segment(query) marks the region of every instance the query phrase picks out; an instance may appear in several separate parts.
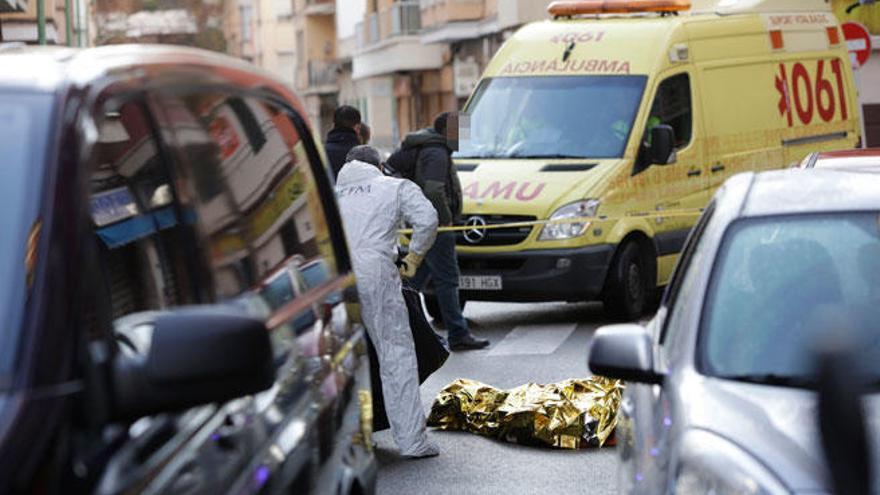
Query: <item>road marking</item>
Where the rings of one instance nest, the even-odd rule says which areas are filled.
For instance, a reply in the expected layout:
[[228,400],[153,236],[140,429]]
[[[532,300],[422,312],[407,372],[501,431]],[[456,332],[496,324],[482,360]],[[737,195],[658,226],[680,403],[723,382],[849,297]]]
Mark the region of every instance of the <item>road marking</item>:
[[577,323],[568,323],[552,325],[528,325],[516,327],[502,340],[488,352],[488,356],[533,355],[543,355],[552,354],[567,340],[577,327]]

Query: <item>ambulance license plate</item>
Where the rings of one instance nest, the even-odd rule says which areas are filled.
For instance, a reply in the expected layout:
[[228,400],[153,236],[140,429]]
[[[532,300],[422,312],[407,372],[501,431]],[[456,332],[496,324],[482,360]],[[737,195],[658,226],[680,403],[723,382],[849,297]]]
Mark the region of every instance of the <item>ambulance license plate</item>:
[[460,290],[495,291],[502,290],[502,276],[460,276]]

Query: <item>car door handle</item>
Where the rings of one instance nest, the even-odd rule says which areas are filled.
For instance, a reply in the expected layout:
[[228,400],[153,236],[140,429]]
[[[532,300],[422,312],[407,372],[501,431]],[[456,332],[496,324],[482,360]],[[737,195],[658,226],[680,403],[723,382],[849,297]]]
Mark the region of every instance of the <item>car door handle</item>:
[[716,164],[711,168],[711,172],[713,173],[717,173],[725,170],[726,167],[724,165],[720,164]]
[[689,171],[688,170],[687,176],[690,177],[700,176],[702,173],[703,172],[699,169],[693,169]]

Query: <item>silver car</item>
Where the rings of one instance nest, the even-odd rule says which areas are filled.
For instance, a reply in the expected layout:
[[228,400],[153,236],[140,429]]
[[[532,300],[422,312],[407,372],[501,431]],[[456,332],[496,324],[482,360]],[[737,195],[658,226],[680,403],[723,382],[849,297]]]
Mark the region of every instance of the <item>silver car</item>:
[[[618,435],[621,462],[618,486],[623,493],[731,494],[830,493],[832,489],[817,420],[813,351],[816,342],[842,332],[858,340],[859,358],[852,361],[861,376],[876,384],[880,378],[880,174],[790,170],[736,176],[720,188],[691,234],[657,315],[645,327],[633,324],[600,328],[590,351],[590,369],[595,373],[627,380],[628,386],[621,405]],[[880,397],[869,394],[865,400],[869,431],[878,432]],[[875,453],[872,472],[880,473]]]

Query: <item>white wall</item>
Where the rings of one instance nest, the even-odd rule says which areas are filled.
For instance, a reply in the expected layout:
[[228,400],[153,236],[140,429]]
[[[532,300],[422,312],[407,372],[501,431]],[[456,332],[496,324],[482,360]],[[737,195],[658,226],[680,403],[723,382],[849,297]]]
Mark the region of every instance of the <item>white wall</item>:
[[355,25],[363,20],[366,9],[366,0],[336,0],[336,18],[337,38],[342,39],[354,36],[355,32]]
[[[857,78],[860,79],[860,99],[863,104],[880,104],[880,47],[875,45],[875,49],[872,54],[866,65],[860,69]],[[876,35],[874,38],[875,42],[880,40]]]

